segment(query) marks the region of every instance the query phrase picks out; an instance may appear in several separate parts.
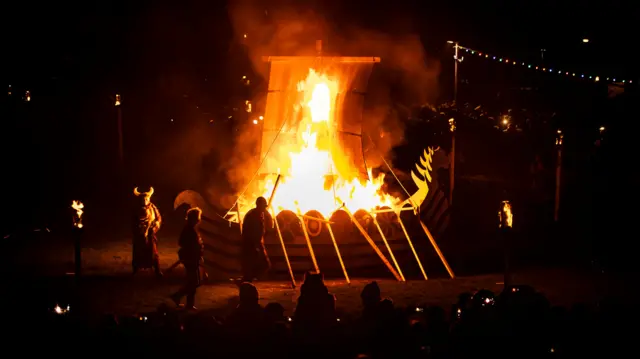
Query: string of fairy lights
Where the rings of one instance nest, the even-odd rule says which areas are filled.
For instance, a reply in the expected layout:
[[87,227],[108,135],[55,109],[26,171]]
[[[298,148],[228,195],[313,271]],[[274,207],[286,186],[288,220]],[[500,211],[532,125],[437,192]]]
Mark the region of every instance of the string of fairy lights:
[[524,67],[533,71],[537,71],[546,73],[555,74],[560,76],[573,77],[584,80],[596,82],[604,81],[621,84],[631,84],[634,82],[629,79],[623,79],[616,77],[605,77],[593,74],[588,74],[564,70],[547,66],[540,66],[508,57],[503,57],[481,51],[458,45],[459,49],[463,50],[471,55],[490,60],[505,64],[509,64],[513,66],[517,66]]

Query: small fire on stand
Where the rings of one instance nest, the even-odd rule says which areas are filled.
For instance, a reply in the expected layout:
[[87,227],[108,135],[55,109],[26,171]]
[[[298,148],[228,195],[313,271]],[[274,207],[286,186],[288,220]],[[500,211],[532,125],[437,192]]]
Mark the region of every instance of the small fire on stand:
[[71,208],[75,210],[76,211],[76,215],[74,217],[74,227],[79,228],[83,228],[82,220],[83,210],[84,206],[82,202],[73,200],[72,203]]
[[53,309],[53,310],[56,314],[60,314],[60,315],[68,313],[70,310],[70,306],[67,305],[66,308],[63,308],[58,305],[56,305]]
[[508,228],[512,228],[513,220],[513,216],[511,208],[511,205],[509,201],[503,201],[501,206],[501,210],[498,212],[499,218],[499,227],[502,228],[506,227]]

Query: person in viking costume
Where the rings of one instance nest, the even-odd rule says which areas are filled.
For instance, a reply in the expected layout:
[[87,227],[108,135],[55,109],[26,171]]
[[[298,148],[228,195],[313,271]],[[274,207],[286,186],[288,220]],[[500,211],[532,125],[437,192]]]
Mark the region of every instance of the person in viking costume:
[[159,264],[159,258],[157,248],[157,233],[160,228],[162,220],[159,210],[150,200],[155,190],[151,186],[148,192],[140,192],[136,186],[134,193],[138,200],[134,210],[132,221],[132,229],[133,239],[132,244],[133,248],[132,259],[132,265],[134,274],[140,269],[153,268],[158,277],[162,276]]
[[256,201],[256,207],[250,210],[245,216],[242,225],[242,262],[243,282],[250,282],[259,277],[271,268],[271,264],[264,245],[264,235],[272,226],[272,219],[267,210],[268,205],[265,197],[258,197]]
[[201,220],[202,211],[197,207],[187,210],[186,222],[179,238],[179,243],[180,249],[178,253],[181,262],[184,266],[185,270],[185,284],[179,291],[170,296],[178,307],[181,300],[185,295],[187,300],[186,309],[196,310],[195,303],[196,290],[201,285],[201,272],[200,268],[203,260],[204,246],[197,227]]

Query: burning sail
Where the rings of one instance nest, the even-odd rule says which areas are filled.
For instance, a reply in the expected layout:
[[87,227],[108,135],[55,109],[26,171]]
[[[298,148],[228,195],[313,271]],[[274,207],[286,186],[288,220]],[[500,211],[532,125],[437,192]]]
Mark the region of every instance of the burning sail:
[[[282,175],[272,205],[276,212],[287,210],[300,213],[316,211],[327,218],[344,204],[352,213],[361,209],[371,211],[378,207],[393,207],[399,204],[399,200],[381,191],[384,180],[384,174],[374,178],[365,163],[362,148],[362,112],[364,92],[374,63],[380,60],[376,58],[325,57],[270,57],[271,67],[268,95],[263,128],[260,176],[239,201],[239,213],[242,217],[252,206],[258,195],[269,199],[274,189],[277,176]],[[231,220],[238,221],[237,214]]]

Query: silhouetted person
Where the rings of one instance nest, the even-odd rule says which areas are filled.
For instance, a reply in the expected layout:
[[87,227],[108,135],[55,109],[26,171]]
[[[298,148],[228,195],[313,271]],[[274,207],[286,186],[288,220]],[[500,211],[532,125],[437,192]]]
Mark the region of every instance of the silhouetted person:
[[265,332],[266,330],[265,342],[268,346],[267,349],[273,352],[279,352],[287,347],[290,336],[287,320],[284,314],[285,310],[281,304],[276,302],[271,302],[264,307],[264,316],[266,327]]
[[318,339],[330,333],[331,328],[336,325],[337,320],[335,304],[336,300],[333,294],[329,293],[328,289],[324,283],[322,274],[307,272],[303,283],[300,289],[300,293],[294,315],[293,322],[293,328],[296,335],[300,335],[308,339]]
[[[225,323],[225,327],[233,340],[238,340],[240,345],[260,340],[265,328],[264,311],[259,302],[259,295],[255,286],[250,283],[242,283],[239,287],[239,304],[233,312],[227,319]],[[255,351],[260,349],[248,347],[247,348],[237,348],[243,350]]]
[[186,281],[184,287],[170,297],[179,307],[182,297],[187,296],[186,309],[195,309],[195,297],[197,288],[200,284],[201,278],[200,266],[203,254],[203,243],[196,226],[200,223],[202,211],[196,207],[187,211],[186,223],[181,233],[179,240],[179,244],[180,248],[178,253],[180,260],[184,266],[186,275]]
[[377,282],[373,281],[365,286],[362,291],[360,296],[363,307],[363,319],[365,322],[375,318],[377,313],[380,302],[382,299],[381,295],[381,291]]
[[148,192],[139,192],[137,186],[134,190],[134,194],[137,198],[138,202],[135,207],[132,220],[132,231],[133,237],[132,244],[133,248],[132,259],[132,265],[134,274],[140,269],[153,268],[157,276],[163,276],[160,270],[158,253],[157,248],[157,233],[161,226],[162,220],[159,210],[150,200],[155,190],[151,186]]
[[270,269],[271,264],[264,245],[264,236],[267,230],[271,228],[272,224],[272,220],[267,210],[268,203],[264,197],[258,197],[256,201],[256,207],[250,210],[245,216],[242,225],[242,267],[243,275],[242,282],[250,282],[258,278],[264,273]]

